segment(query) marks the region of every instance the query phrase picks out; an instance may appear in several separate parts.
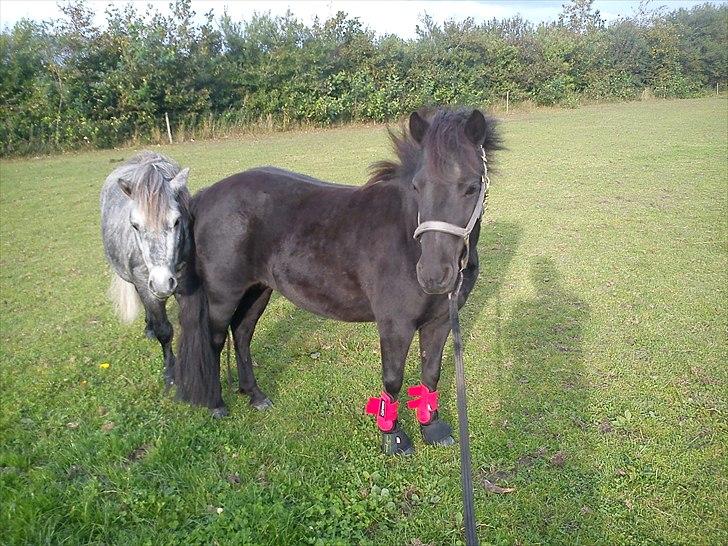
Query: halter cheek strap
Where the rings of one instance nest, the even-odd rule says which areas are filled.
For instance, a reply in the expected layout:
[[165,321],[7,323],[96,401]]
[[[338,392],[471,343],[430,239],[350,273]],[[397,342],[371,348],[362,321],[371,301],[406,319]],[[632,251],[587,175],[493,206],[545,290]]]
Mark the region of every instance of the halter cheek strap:
[[469,236],[478,221],[482,216],[487,206],[488,191],[490,183],[487,166],[487,160],[484,149],[481,147],[481,156],[483,163],[483,174],[481,177],[481,182],[479,196],[472,214],[466,226],[462,227],[446,222],[436,220],[423,222],[420,221],[420,216],[418,210],[418,225],[414,232],[413,238],[417,239],[423,233],[430,231],[444,232],[465,240],[465,252],[460,264],[460,269],[463,270],[467,264],[469,253]]

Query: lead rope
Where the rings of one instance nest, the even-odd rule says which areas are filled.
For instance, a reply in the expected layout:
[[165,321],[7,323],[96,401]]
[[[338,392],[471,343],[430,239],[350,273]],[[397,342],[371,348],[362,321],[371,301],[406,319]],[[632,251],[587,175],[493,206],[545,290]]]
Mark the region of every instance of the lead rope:
[[477,546],[478,542],[476,532],[476,526],[474,510],[472,472],[469,439],[465,379],[462,345],[462,340],[459,322],[458,309],[458,298],[463,279],[463,275],[461,270],[456,290],[448,295],[450,316],[455,362],[457,402],[459,431],[461,483],[463,494],[463,504],[466,546]]
[[[454,291],[448,294],[449,308],[455,363],[457,403],[459,432],[461,483],[463,494],[463,508],[466,546],[478,546],[474,508],[471,454],[470,451],[464,365],[461,333],[460,329],[458,307],[458,299],[463,280],[463,271],[466,267],[469,256],[469,233],[465,243],[465,249],[457,285]],[[480,217],[485,214],[488,202],[488,193],[490,182],[487,171],[487,161],[483,150],[482,158],[484,165],[483,183],[485,186],[482,212]]]

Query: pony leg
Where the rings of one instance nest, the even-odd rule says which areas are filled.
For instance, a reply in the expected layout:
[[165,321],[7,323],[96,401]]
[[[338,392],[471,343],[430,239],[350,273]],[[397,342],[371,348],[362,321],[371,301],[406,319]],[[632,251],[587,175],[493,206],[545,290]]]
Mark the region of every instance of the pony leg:
[[429,322],[423,325],[419,330],[420,357],[421,359],[421,376],[422,384],[426,386],[431,390],[436,390],[440,378],[443,353],[445,344],[450,333],[450,326],[449,319],[445,318]]
[[164,375],[165,383],[167,387],[171,386],[174,382],[174,376],[175,358],[172,347],[173,329],[171,324],[168,319],[166,311],[166,301],[161,301],[154,297],[146,289],[138,290],[139,295],[145,309],[147,329],[148,335],[150,331],[160,344],[162,349],[164,362]]
[[421,327],[419,331],[421,366],[421,385],[413,387],[407,391],[416,398],[408,403],[408,407],[416,409],[418,419],[420,423],[422,436],[426,443],[431,444],[449,446],[454,444],[450,425],[441,419],[438,412],[438,398],[437,385],[439,381],[444,347],[450,331],[450,324],[448,318],[444,318],[429,322]]
[[[236,309],[239,298],[232,298],[226,294],[219,294],[208,292],[208,307],[210,342],[214,363],[214,367],[217,378],[217,382],[219,385],[220,356],[227,337],[227,332]],[[213,417],[219,418],[227,415],[227,408],[223,405],[212,410]]]
[[272,407],[272,402],[259,388],[255,379],[250,350],[250,344],[257,322],[264,311],[271,297],[272,288],[255,287],[248,290],[242,299],[236,311],[232,322],[233,338],[235,344],[239,386],[239,392],[247,394],[250,398],[250,403],[255,409],[262,411]]
[[147,338],[152,339],[156,339],[156,335],[154,331],[152,318],[149,313],[145,307],[145,329],[144,334]]
[[[414,335],[414,328],[408,324],[395,323],[390,320],[377,322],[380,338],[380,346],[382,362],[382,372],[384,391],[380,399],[382,408],[391,408],[394,404],[394,419],[388,431],[381,427],[389,422],[378,419],[378,424],[382,433],[382,448],[385,454],[398,454],[407,455],[413,452],[411,442],[405,431],[401,428],[396,417],[396,400],[402,387],[405,362],[408,350]],[[374,405],[371,398],[367,410],[372,409]]]

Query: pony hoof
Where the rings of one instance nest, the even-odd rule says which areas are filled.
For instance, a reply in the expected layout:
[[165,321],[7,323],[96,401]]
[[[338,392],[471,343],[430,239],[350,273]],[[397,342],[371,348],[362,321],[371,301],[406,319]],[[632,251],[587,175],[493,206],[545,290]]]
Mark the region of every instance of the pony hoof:
[[408,456],[414,454],[414,449],[409,438],[404,430],[403,430],[396,425],[393,430],[387,433],[382,432],[382,450],[385,455],[397,455]]
[[449,424],[441,419],[437,418],[427,425],[422,425],[420,426],[422,437],[426,444],[442,446],[451,446],[455,444],[455,440],[452,436],[452,430]]
[[262,412],[267,410],[273,407],[273,403],[269,398],[265,397],[263,400],[257,401],[251,401],[251,406],[257,410]]
[[220,406],[222,407],[215,408],[210,410],[211,416],[215,419],[219,419],[223,418],[227,416],[229,412],[225,406]]

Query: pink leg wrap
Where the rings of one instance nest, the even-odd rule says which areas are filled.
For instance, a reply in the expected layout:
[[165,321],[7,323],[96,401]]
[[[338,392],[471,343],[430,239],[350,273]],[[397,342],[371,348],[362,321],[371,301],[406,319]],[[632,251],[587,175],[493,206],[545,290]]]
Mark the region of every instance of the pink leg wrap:
[[427,386],[422,384],[408,388],[408,395],[415,398],[407,402],[407,407],[411,409],[415,409],[417,419],[421,424],[425,425],[430,423],[433,414],[438,408],[438,392],[429,390]]
[[366,413],[376,416],[377,425],[382,432],[389,432],[392,430],[397,419],[398,411],[398,402],[394,401],[386,392],[382,392],[380,397],[376,397],[369,398],[366,407]]

